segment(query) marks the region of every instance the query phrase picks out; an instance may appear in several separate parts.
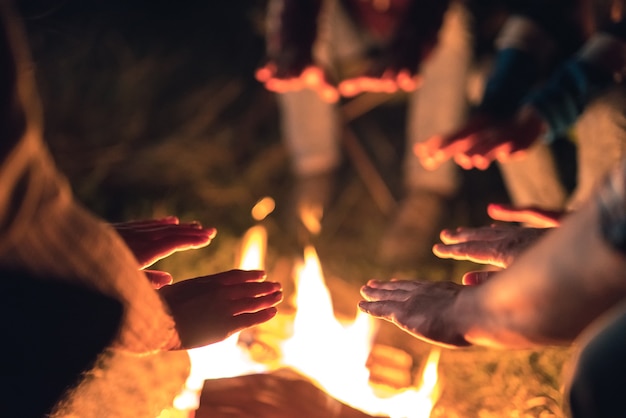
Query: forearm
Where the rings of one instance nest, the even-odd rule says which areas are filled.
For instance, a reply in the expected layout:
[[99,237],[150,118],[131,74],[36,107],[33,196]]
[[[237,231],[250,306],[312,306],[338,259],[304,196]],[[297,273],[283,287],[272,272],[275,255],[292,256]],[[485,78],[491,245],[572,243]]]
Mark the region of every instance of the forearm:
[[501,347],[524,347],[549,344],[567,344],[573,341],[592,321],[626,297],[626,257],[607,243],[601,233],[597,201],[590,201],[576,213],[565,220],[560,228],[554,230],[517,260],[512,266],[495,276],[493,280],[465,292],[458,298],[459,311],[476,312],[473,316],[465,315],[469,321],[464,327],[466,340],[476,344]]

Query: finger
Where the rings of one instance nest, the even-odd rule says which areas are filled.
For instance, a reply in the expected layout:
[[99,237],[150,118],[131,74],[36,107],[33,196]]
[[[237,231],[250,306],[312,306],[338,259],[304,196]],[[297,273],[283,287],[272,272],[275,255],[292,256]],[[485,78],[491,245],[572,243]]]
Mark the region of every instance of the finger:
[[124,228],[120,229],[124,236],[131,236],[132,233],[136,233],[140,238],[142,240],[146,240],[155,241],[161,239],[170,239],[174,237],[196,237],[200,239],[206,238],[210,239],[214,238],[217,233],[217,228],[202,228],[199,223],[193,222],[192,223],[174,224],[148,225],[138,226],[130,228]]
[[481,137],[481,132],[485,127],[486,123],[481,118],[477,118],[471,121],[463,128],[453,133],[446,135],[437,135],[432,137],[423,143],[426,147],[426,151],[432,156],[435,157],[444,151],[448,152],[449,157],[467,149],[478,139]]
[[232,301],[229,309],[230,309],[233,315],[239,315],[247,313],[252,313],[278,305],[283,299],[283,291],[277,291],[270,294],[264,295],[263,296],[246,298]]
[[243,270],[235,269],[206,276],[202,276],[191,280],[199,280],[202,282],[208,282],[215,281],[225,285],[234,285],[239,283],[252,282],[261,282],[267,279],[264,270]]
[[444,137],[439,149],[433,153],[433,158],[440,163],[454,157],[456,162],[456,157],[459,156],[463,157],[466,156],[466,151],[474,145],[479,139],[479,135],[475,134],[465,136],[454,136]]
[[478,143],[465,153],[467,154],[472,161],[474,167],[482,170],[486,170],[492,162],[496,160],[500,156],[505,156],[509,154],[512,146],[511,142],[500,142],[500,140],[489,139],[491,140],[485,140]]
[[456,230],[445,229],[440,232],[440,238],[443,243],[447,245],[470,241],[485,241],[502,239],[506,234],[511,232],[512,226],[496,225],[487,227],[469,228],[461,227],[454,229]]
[[272,78],[265,83],[265,87],[269,90],[278,93],[283,93],[293,91],[298,91],[303,89],[303,85],[302,81],[298,78],[278,79],[280,78]]
[[471,145],[465,149],[465,154],[470,157],[477,156],[485,156],[501,145],[507,142],[503,134],[496,129],[491,129],[487,128],[478,131],[473,134],[475,139]]
[[495,148],[491,155],[489,157],[500,162],[506,162],[510,160],[513,153],[513,145],[510,141]]
[[151,270],[142,270],[150,282],[154,289],[159,289],[164,286],[172,284],[173,280],[172,276],[168,273],[163,271]]
[[398,85],[396,83],[393,79],[387,79],[381,78],[383,79],[378,80],[376,86],[376,91],[384,93],[391,94],[395,93],[398,89]]
[[371,302],[369,301],[360,301],[358,304],[359,309],[364,312],[375,317],[385,319],[392,322],[398,311],[403,309],[405,305],[401,302],[383,301],[380,302],[376,301]]
[[338,86],[338,90],[341,95],[345,97],[353,97],[359,94],[360,93],[357,84],[354,80],[350,79],[349,80],[345,80],[340,82]]
[[211,231],[199,231],[196,233],[192,232],[185,233],[182,231],[173,231],[168,235],[153,239],[145,243],[145,246],[151,248],[155,252],[163,253],[167,252],[171,253],[184,250],[202,248],[210,244],[215,234]]
[[490,217],[495,220],[507,222],[526,222],[528,219],[528,214],[525,209],[521,208],[517,208],[509,205],[497,204],[489,204],[487,207],[487,212]]
[[439,156],[440,149],[443,145],[445,138],[442,136],[433,136],[426,141],[418,143],[413,146],[413,153],[417,156],[424,167],[429,170],[433,170],[440,166],[444,160],[443,156]]
[[454,158],[455,163],[465,170],[469,170],[474,168],[474,166],[471,158],[464,154],[456,154],[458,155],[454,155],[453,160]]
[[229,335],[231,335],[236,332],[264,323],[275,317],[278,311],[276,307],[268,307],[270,308],[263,309],[256,312],[237,315],[230,319],[229,321],[231,328]]
[[177,252],[202,248],[208,245],[211,241],[211,236],[179,236],[177,237],[167,237],[153,241],[141,242],[136,245],[129,245],[132,247],[138,262],[145,268],[153,264],[159,260],[163,259]]
[[159,219],[137,220],[115,223],[111,223],[112,226],[117,229],[134,229],[149,228],[161,226],[165,225],[178,224],[180,220],[175,216],[169,216]]
[[323,84],[317,89],[317,93],[324,102],[329,103],[336,103],[339,99],[339,92],[332,86],[328,84]]
[[301,73],[300,78],[304,86],[310,88],[314,90],[319,86],[325,83],[323,71],[319,67],[311,66],[304,69]]
[[127,223],[123,225],[119,224],[113,224],[116,230],[125,236],[133,233],[142,234],[143,237],[150,233],[152,237],[157,237],[174,232],[177,233],[183,233],[186,231],[196,234],[204,234],[209,233],[214,235],[218,231],[214,228],[203,228],[200,223],[196,221],[184,223],[179,223],[177,218],[173,218],[169,223],[167,220],[151,221],[143,221],[132,223]]
[[483,171],[488,169],[490,165],[494,160],[485,156],[480,155],[476,155],[472,157],[470,157],[471,163],[472,166],[477,169]]
[[485,282],[495,275],[498,271],[474,271],[463,274],[465,275],[462,278],[462,285],[478,285]]
[[481,150],[485,150],[485,155],[481,152],[477,152],[475,147],[469,150],[463,151],[461,155],[455,156],[456,163],[465,169],[469,169],[474,168],[485,171],[490,165],[493,160],[489,157],[491,150],[490,145],[482,144],[483,146],[480,147]]
[[276,282],[270,282],[264,281],[262,282],[249,282],[233,285],[224,290],[226,297],[232,300],[248,298],[253,298],[274,293],[282,290],[281,285]]
[[377,80],[376,78],[368,77],[360,77],[356,79],[358,87],[360,92],[376,92],[376,88]]
[[528,149],[524,149],[520,150],[515,150],[511,151],[508,155],[499,157],[498,160],[503,162],[520,161],[526,158],[526,157],[528,153]]
[[491,219],[508,222],[515,222],[524,223],[539,228],[547,228],[559,226],[562,212],[546,210],[530,207],[526,207],[516,208],[509,205],[497,204],[488,204],[487,211]]
[[396,78],[396,83],[398,87],[402,90],[406,92],[410,92],[414,91],[418,88],[419,84],[418,78],[411,75],[410,71],[406,70],[401,70],[398,74]]
[[271,79],[275,73],[276,71],[276,67],[273,63],[269,63],[264,66],[256,70],[255,75],[255,77],[259,82],[264,83]]
[[405,290],[409,291],[413,290],[417,286],[419,286],[420,282],[416,280],[402,280],[392,279],[391,281],[371,280],[367,282],[366,286],[373,288],[391,290]]
[[440,258],[464,261],[469,261],[480,264],[487,264],[502,267],[506,267],[506,262],[497,251],[496,246],[492,241],[487,242],[477,241],[470,241],[462,243],[446,245],[442,244],[435,244],[432,250],[435,255]]
[[396,289],[390,290],[370,287],[368,286],[363,286],[360,291],[361,295],[368,301],[381,301],[385,300],[396,301],[405,301],[410,297],[411,293],[405,290]]

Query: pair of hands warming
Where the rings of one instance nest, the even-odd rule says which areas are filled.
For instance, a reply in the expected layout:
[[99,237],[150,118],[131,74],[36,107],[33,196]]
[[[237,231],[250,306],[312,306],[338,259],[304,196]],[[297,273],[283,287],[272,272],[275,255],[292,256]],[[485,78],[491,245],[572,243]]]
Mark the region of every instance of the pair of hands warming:
[[525,151],[533,145],[547,130],[546,123],[536,110],[530,106],[524,106],[517,113],[510,117],[501,119],[484,114],[480,114],[472,118],[460,129],[448,135],[437,135],[424,142],[415,145],[413,151],[425,168],[430,169],[436,169],[444,162],[452,158],[460,166],[465,169],[476,168],[482,170],[486,170],[493,161],[505,162],[512,158],[523,157]]
[[168,306],[175,321],[181,344],[180,349],[188,349],[218,342],[241,330],[267,321],[275,316],[277,311],[276,306],[282,299],[282,290],[279,283],[266,281],[264,271],[253,271],[233,270],[186,280],[172,284],[172,277],[168,273],[145,269],[154,263],[178,251],[201,248],[207,246],[216,234],[215,228],[204,228],[198,223],[180,223],[176,216],[158,220],[137,221],[113,224],[112,226],[124,240],[148,278]]
[[[498,272],[492,271],[477,271],[464,274],[461,285],[450,282],[435,282],[420,280],[395,280],[387,281],[371,280],[360,290],[364,300],[359,303],[359,308],[370,315],[387,320],[420,339],[435,344],[448,347],[458,347],[470,345],[465,339],[460,322],[467,313],[458,311],[456,303],[461,294],[484,282]],[[512,264],[518,255],[532,245],[548,230],[559,225],[559,213],[528,208],[516,209],[503,205],[491,204],[488,208],[489,215],[495,220],[527,223],[538,227],[523,227],[503,224],[477,228],[459,228],[455,230],[443,230],[440,236],[443,243],[434,245],[433,251],[438,257],[469,261],[505,268]]]
[[398,91],[412,92],[419,87],[420,80],[416,73],[415,67],[411,68],[407,66],[373,67],[361,75],[341,81],[337,84],[333,82],[327,72],[318,66],[311,64],[302,69],[288,69],[279,67],[275,62],[271,62],[256,71],[256,79],[264,84],[265,88],[276,93],[284,93],[292,91],[297,91],[307,88],[316,92],[323,101],[330,103],[336,103],[341,96],[349,98],[367,92],[392,94]]

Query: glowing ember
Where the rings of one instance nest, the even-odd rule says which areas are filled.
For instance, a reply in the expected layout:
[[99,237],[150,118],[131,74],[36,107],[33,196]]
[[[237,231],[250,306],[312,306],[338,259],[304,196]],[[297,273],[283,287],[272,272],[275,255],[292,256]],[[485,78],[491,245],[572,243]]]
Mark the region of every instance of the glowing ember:
[[275,208],[275,201],[270,197],[264,197],[257,202],[252,209],[251,214],[256,221],[260,221],[266,218],[269,214],[273,212]]
[[[420,386],[397,391],[391,396],[379,397],[369,382],[369,371],[366,365],[371,349],[376,328],[374,320],[369,316],[359,312],[352,324],[342,324],[335,317],[330,293],[325,284],[320,262],[313,247],[306,247],[303,262],[295,271],[296,285],[295,305],[297,309],[293,322],[293,333],[280,344],[279,352],[283,356],[271,365],[265,365],[252,360],[247,350],[238,345],[238,333],[220,343],[189,351],[193,370],[187,382],[187,387],[175,401],[175,408],[182,410],[198,409],[199,396],[204,380],[240,376],[248,374],[269,372],[281,367],[289,367],[303,375],[335,399],[371,415],[382,415],[394,418],[428,418],[439,395],[437,380],[437,365],[440,351],[432,350],[425,366]],[[267,233],[263,227],[255,226],[248,231],[244,237],[238,269],[263,269],[266,247]]]

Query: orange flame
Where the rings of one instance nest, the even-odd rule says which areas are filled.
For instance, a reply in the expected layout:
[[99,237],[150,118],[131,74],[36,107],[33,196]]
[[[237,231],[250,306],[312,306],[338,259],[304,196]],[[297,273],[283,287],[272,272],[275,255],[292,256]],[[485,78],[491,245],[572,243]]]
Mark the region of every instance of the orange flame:
[[[439,395],[437,369],[440,350],[433,350],[426,363],[419,387],[411,387],[385,398],[378,397],[369,382],[369,372],[366,365],[376,331],[375,322],[370,316],[359,312],[353,323],[348,325],[340,323],[335,317],[330,293],[325,284],[319,259],[313,247],[305,247],[304,261],[296,270],[296,314],[293,320],[293,335],[281,344],[282,359],[271,366],[258,363],[251,359],[248,352],[237,344],[238,334],[234,335],[223,342],[189,351],[193,369],[184,390],[175,401],[175,408],[182,410],[197,409],[204,380],[267,372],[278,367],[290,367],[305,376],[330,395],[348,405],[372,415],[384,415],[394,418],[428,418]],[[263,269],[268,234],[262,226],[255,226],[245,234],[238,267],[244,269]]]

